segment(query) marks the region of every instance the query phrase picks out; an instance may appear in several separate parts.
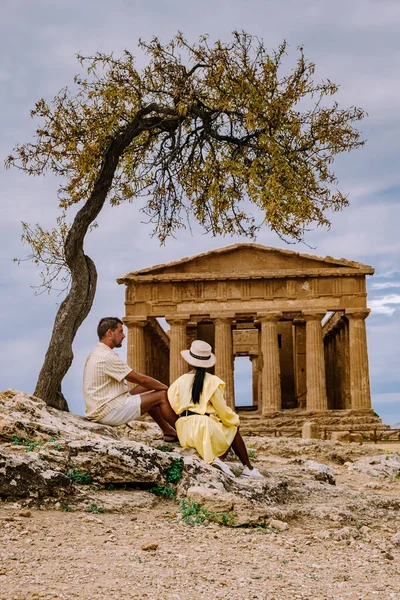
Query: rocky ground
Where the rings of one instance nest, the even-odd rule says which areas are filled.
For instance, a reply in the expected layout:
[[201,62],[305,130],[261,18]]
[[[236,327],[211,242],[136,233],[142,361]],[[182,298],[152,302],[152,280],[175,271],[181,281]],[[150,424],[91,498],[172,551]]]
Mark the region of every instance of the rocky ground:
[[[241,480],[240,466],[232,456],[229,465],[239,477],[232,479],[205,465],[186,450],[162,444],[153,424],[139,423],[131,430],[114,430],[91,425],[79,417],[44,408],[41,402],[24,394],[9,391],[0,394],[0,600],[144,598],[166,600],[215,599],[309,600],[313,599],[400,600],[400,448],[393,444],[379,447],[317,440],[245,438],[255,464],[267,477],[264,482]],[[170,499],[155,495],[155,491],[174,496]]]

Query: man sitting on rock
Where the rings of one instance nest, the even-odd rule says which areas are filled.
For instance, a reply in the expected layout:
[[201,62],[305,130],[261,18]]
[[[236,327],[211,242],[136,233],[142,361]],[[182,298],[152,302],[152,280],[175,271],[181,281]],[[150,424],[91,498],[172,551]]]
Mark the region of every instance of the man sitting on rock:
[[[168,386],[155,379],[134,371],[130,366],[123,362],[112,349],[122,347],[122,342],[125,337],[122,320],[115,317],[105,317],[100,320],[97,330],[99,341],[86,360],[83,379],[83,390],[86,408],[85,414],[88,419],[107,425],[116,426],[124,424],[137,419],[145,413],[149,414],[160,427],[164,435],[164,441],[171,442],[178,440],[174,427],[177,416],[170,406],[167,396]],[[129,391],[126,381],[139,384]]]

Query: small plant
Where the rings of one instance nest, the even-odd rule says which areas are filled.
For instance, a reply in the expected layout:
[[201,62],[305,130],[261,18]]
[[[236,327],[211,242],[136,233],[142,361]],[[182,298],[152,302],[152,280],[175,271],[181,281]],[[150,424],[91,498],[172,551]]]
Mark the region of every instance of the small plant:
[[169,443],[161,443],[157,445],[154,448],[160,451],[167,452],[172,452],[174,449],[173,445]]
[[114,490],[115,488],[114,484],[110,483],[106,483],[108,484],[105,484],[105,489],[108,491]]
[[61,451],[62,449],[62,447],[58,444],[54,445],[53,448],[57,451]]
[[42,445],[43,442],[41,441],[34,441],[27,439],[24,442],[25,447],[25,451],[28,452],[34,451],[38,446]]
[[169,485],[163,486],[155,485],[155,486],[150,487],[149,492],[161,497],[168,499],[175,499],[176,497],[176,493],[174,489],[170,486]]
[[211,513],[212,516],[210,520],[211,520],[221,525],[226,526],[233,527],[235,524],[235,518],[233,514],[228,512],[228,513],[224,512],[222,513]]
[[182,499],[180,502],[180,513],[183,520],[187,525],[196,525],[211,521],[224,526],[235,526],[235,519],[233,513],[218,513],[212,512],[194,501]]
[[25,451],[28,452],[33,451],[39,446],[43,444],[42,440],[37,441],[29,440],[31,439],[24,438],[16,434],[14,434],[11,439],[12,444],[17,445],[21,445],[25,446]]
[[60,509],[65,512],[74,512],[75,510],[74,508],[70,506],[66,503],[61,503],[60,505]]
[[90,473],[86,472],[87,473],[82,473],[75,469],[71,469],[73,470],[69,470],[66,474],[73,482],[73,483],[81,485],[89,485],[92,481],[92,479]]
[[181,459],[177,459],[172,463],[171,467],[168,468],[166,473],[167,481],[170,483],[176,483],[182,478],[183,463]]
[[53,443],[57,440],[56,439],[55,437],[51,437],[48,441],[51,443]]
[[136,556],[134,558],[136,562],[140,564],[144,562],[142,558],[138,555],[134,555]]
[[93,514],[102,514],[105,512],[104,508],[97,506],[97,504],[93,503],[91,505],[85,509],[85,512]]
[[249,446],[248,448],[247,446],[247,451],[249,458],[254,459],[256,459],[257,455],[257,453],[255,449]]
[[24,441],[24,438],[21,438],[19,435],[15,434],[14,434],[11,439],[12,444],[15,445],[23,445]]

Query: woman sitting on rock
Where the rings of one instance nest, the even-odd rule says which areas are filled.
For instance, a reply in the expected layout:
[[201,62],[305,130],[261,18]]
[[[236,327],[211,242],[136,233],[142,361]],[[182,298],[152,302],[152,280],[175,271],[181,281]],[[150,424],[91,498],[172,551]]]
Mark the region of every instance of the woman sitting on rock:
[[224,457],[231,447],[244,466],[242,477],[262,479],[261,473],[250,464],[247,450],[242,437],[238,430],[239,422],[239,416],[225,403],[224,394],[225,383],[216,376],[206,372],[206,368],[212,367],[215,363],[216,359],[209,344],[200,340],[195,340],[191,345],[190,350],[184,350],[180,352],[184,359],[192,368],[188,373],[178,378],[168,389],[168,399],[174,411],[179,417],[175,425],[180,443],[183,447],[193,447],[207,463],[211,463],[228,475],[234,476],[230,468],[218,457]]

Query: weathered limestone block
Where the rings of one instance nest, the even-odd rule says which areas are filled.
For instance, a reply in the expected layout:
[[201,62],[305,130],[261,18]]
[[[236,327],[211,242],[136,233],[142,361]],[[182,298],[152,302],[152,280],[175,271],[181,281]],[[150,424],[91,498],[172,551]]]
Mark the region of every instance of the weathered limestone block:
[[317,462],[312,460],[304,460],[304,465],[309,472],[314,475],[314,477],[316,480],[328,483],[331,485],[335,485],[336,483],[334,475],[330,468],[326,465]]
[[34,441],[41,440],[45,441],[51,438],[76,439],[85,439],[92,435],[115,439],[119,438],[118,429],[93,422],[73,413],[62,411],[49,407],[40,399],[23,392],[11,389],[0,392],[0,440],[9,442],[14,435]]
[[318,423],[314,422],[305,422],[302,427],[302,438],[305,439],[320,439],[320,434],[319,427]]
[[62,472],[52,469],[49,463],[38,459],[37,453],[13,453],[7,448],[0,448],[0,498],[10,498],[57,496],[61,495],[70,489],[70,479]]
[[358,432],[353,433],[349,431],[343,431],[337,432],[333,431],[330,436],[331,441],[350,442],[355,442],[362,443],[363,439],[363,437],[361,433],[356,433]]
[[229,512],[233,510],[236,498],[235,495],[228,492],[221,492],[220,490],[198,486],[193,486],[188,489],[186,493],[187,498],[199,503],[209,510],[216,512]]
[[368,476],[376,478],[383,478],[394,479],[400,476],[400,453],[394,453],[392,454],[387,454],[371,457],[362,458],[354,463],[348,465],[349,472],[361,473]]
[[[145,483],[168,484],[166,472],[176,460],[181,460],[178,454],[171,452],[161,452],[143,444],[131,441],[101,440],[97,442],[89,442],[77,440],[68,443],[68,463],[70,468],[89,473],[93,481],[99,483]],[[56,452],[50,451],[53,459]]]

